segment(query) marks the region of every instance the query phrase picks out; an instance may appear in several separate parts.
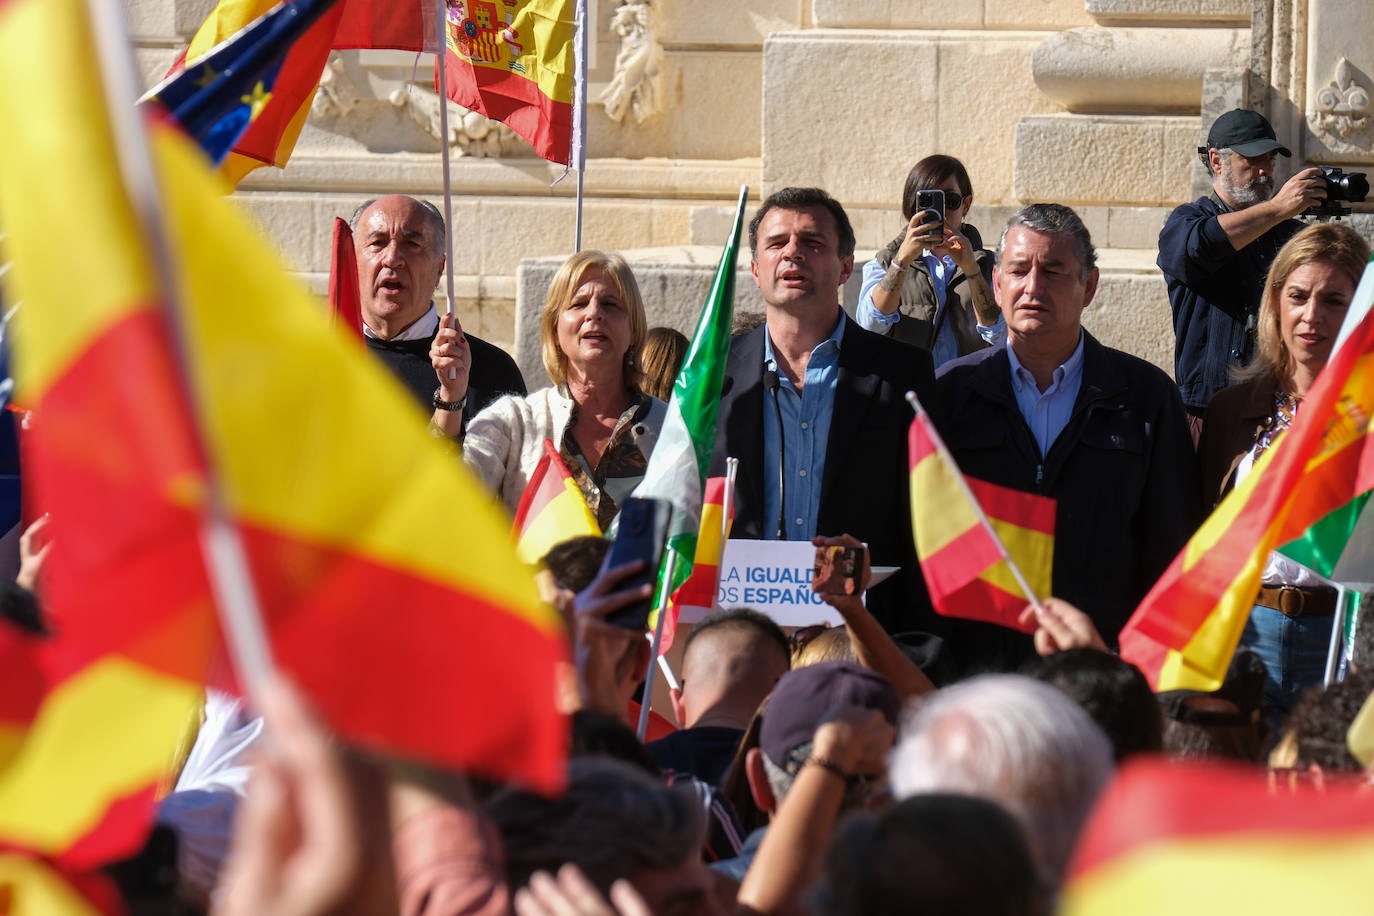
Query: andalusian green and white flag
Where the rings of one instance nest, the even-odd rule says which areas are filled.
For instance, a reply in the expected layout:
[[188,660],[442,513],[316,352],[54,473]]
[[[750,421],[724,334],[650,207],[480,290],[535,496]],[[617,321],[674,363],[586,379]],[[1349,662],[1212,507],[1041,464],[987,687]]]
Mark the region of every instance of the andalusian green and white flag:
[[[714,446],[722,383],[733,323],[735,273],[748,188],[741,188],[734,224],[668,404],[667,416],[642,481],[632,495],[667,500],[672,508],[664,559],[659,571],[654,599],[656,615],[650,618],[650,628],[656,627],[661,595],[672,595],[692,572],[701,517],[707,470]],[[665,577],[671,567],[672,579],[665,588]]]

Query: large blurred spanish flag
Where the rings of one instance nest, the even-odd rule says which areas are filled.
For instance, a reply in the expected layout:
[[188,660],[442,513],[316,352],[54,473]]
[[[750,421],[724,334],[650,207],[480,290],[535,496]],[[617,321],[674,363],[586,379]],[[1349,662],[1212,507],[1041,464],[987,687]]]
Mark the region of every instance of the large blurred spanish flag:
[[1371,909],[1366,877],[1374,863],[1374,795],[1357,783],[1328,784],[1323,792],[1311,787],[1270,789],[1262,772],[1241,767],[1142,759],[1127,765],[1100,799],[1081,836],[1060,899],[1062,916],[1157,916],[1212,916],[1222,913],[1268,916],[1367,914]]
[[39,418],[25,444],[37,508],[54,516],[48,600],[68,639],[88,647],[92,657],[111,650],[165,671],[202,678],[220,649],[202,548],[209,482],[216,481],[243,541],[276,657],[346,737],[387,750],[550,788],[561,783],[566,723],[554,710],[554,663],[567,656],[561,628],[516,557],[503,511],[433,438],[393,378],[329,323],[323,309],[289,278],[269,247],[218,189],[200,152],[172,127],[149,128],[176,288],[169,298],[153,266],[152,249],[118,169],[128,149],[115,143],[90,28],[81,0],[0,0],[0,106],[0,218],[6,226],[15,298],[23,301],[15,358],[18,387]]
[[[152,822],[155,799],[170,787],[199,725],[203,694],[199,686],[111,654],[91,661],[69,650],[63,637],[41,640],[19,632],[6,622],[0,622],[0,849],[18,850],[46,859],[66,871],[81,873],[113,861],[128,858],[140,850]],[[21,869],[0,866],[0,889],[10,877],[19,884]]]

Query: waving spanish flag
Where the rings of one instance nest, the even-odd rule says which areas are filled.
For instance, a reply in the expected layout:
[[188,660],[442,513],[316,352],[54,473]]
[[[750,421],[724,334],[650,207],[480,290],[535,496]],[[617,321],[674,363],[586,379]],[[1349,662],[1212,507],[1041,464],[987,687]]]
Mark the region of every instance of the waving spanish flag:
[[527,484],[516,512],[513,526],[517,541],[517,553],[525,563],[536,564],[555,545],[570,538],[582,535],[600,536],[602,532],[585,499],[551,441],[544,439],[544,454]]
[[1101,798],[1080,839],[1067,876],[1058,911],[1066,916],[1156,916],[1214,916],[1219,913],[1243,913],[1249,916],[1290,916],[1295,913],[1361,914],[1369,912],[1369,893],[1361,878],[1374,863],[1374,796],[1356,782],[1328,783],[1323,791],[1312,787],[1270,789],[1262,772],[1230,766],[1143,759],[1127,764]]
[[[1147,595],[1120,633],[1121,656],[1139,667],[1156,691],[1175,689],[1217,690],[1221,683],[1252,608],[1269,552],[1302,538],[1374,488],[1374,437],[1371,433],[1374,402],[1374,270],[1368,265],[1345,319],[1354,330],[1344,336],[1307,395],[1293,423],[1216,508]],[[1328,530],[1321,551],[1332,564],[1345,541],[1330,543]]]
[[575,2],[569,0],[448,0],[445,95],[458,105],[503,123],[530,143],[541,158],[567,166],[572,156],[573,123]]
[[[1050,595],[1052,574],[1056,502],[1052,499],[971,478],[964,478],[924,410],[918,410],[909,431],[910,489],[914,538],[920,564],[936,611],[947,616],[985,621],[1028,632],[1035,630],[1017,622],[1028,602]],[[1025,576],[1033,595],[1025,595],[1003,554],[1003,547]]]
[[[221,543],[207,536],[208,521],[226,514],[245,552],[251,583],[278,660],[344,737],[383,749],[551,789],[562,783],[566,724],[555,708],[554,665],[566,656],[561,626],[514,552],[503,511],[415,419],[400,385],[328,319],[218,187],[200,154],[178,130],[159,123],[146,132],[153,155],[141,157],[136,143],[117,141],[82,0],[0,0],[0,84],[26,87],[0,96],[0,199],[21,313],[15,359],[18,387],[39,418],[25,444],[37,507],[54,517],[48,603],[62,621],[64,639],[187,678],[204,678],[221,650],[207,566]],[[126,187],[121,166],[155,181],[161,210]],[[130,120],[122,137],[138,137],[143,125],[131,105],[113,114]],[[31,77],[54,59],[65,65],[43,81]],[[73,276],[92,278],[74,293]]]
[[[438,50],[438,33],[434,3],[429,0],[338,0],[294,45],[284,59],[272,85],[254,94],[252,122],[220,169],[231,184],[237,184],[249,171],[264,165],[285,166],[309,114],[315,91],[331,50],[376,48],[415,51]],[[281,4],[298,4],[302,0],[220,0],[209,13],[189,45],[167,73],[168,78],[199,64],[202,57]]]

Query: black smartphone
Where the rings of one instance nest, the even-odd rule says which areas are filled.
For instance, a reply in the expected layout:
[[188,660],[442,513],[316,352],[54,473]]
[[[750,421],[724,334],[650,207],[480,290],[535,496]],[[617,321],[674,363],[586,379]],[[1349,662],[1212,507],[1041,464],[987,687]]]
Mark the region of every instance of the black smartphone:
[[862,547],[829,546],[816,548],[812,585],[814,591],[824,594],[855,595],[861,593],[863,579],[866,549]]
[[[665,500],[642,498],[631,498],[621,507],[616,538],[608,552],[605,568],[609,569],[637,560],[645,561],[643,569],[617,585],[617,590],[631,589],[646,583],[652,586],[656,580],[665,545],[670,506]],[[607,617],[607,622],[626,629],[641,630],[646,628],[653,601],[651,597],[616,611]]]
[[945,193],[942,189],[918,190],[916,201],[917,211],[925,216],[920,222],[939,221],[943,225],[945,218]]

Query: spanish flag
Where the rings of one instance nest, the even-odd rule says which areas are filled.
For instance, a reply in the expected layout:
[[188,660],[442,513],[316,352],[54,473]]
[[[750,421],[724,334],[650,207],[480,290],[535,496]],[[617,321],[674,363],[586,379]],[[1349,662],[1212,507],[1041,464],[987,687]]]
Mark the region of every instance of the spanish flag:
[[1003,554],[1003,546],[1022,572],[1036,599],[1050,595],[1052,573],[1056,503],[1052,499],[963,476],[924,410],[918,410],[909,431],[910,489],[914,538],[920,564],[935,610],[944,615],[993,623],[1027,632],[1033,631],[1017,621],[1032,596],[1024,594]]
[[[231,184],[237,184],[249,171],[264,165],[285,167],[309,113],[317,86],[331,50],[376,48],[421,52],[437,50],[439,30],[431,0],[336,0],[330,10],[297,41],[285,58],[271,91],[254,95],[254,119],[220,170]],[[168,78],[198,64],[199,59],[283,2],[291,4],[301,0],[220,0],[209,13],[189,45],[167,73]]]
[[[284,57],[270,89],[263,84],[252,93],[251,120],[222,163],[221,172],[231,185],[236,184],[250,171],[263,165],[285,166],[308,116],[316,87],[331,49],[348,0],[337,0],[294,44]],[[281,0],[221,0],[208,15],[189,45],[168,71],[167,77],[171,78],[199,66],[202,59],[277,6]]]
[[1328,783],[1323,792],[1311,787],[1271,791],[1262,772],[1221,765],[1176,764],[1158,760],[1142,760],[1127,764],[1100,800],[1083,832],[1065,882],[1059,912],[1067,916],[1157,916],[1214,916],[1218,913],[1243,913],[1247,916],[1291,916],[1296,913],[1364,914],[1370,911],[1369,893],[1361,878],[1374,866],[1374,798],[1361,785]]
[[572,537],[588,535],[598,536],[602,533],[582,494],[551,441],[544,439],[544,454],[527,484],[516,512],[513,527],[517,540],[517,554],[525,563],[536,564],[557,544]]
[[71,870],[84,871],[137,853],[152,823],[155,799],[170,788],[198,725],[204,695],[199,686],[113,655],[90,660],[64,646],[64,638],[39,640],[0,625],[0,845],[38,855]]
[[[1139,667],[1156,691],[1179,689],[1214,690],[1219,688],[1250,613],[1270,551],[1300,539],[1374,488],[1374,437],[1370,433],[1374,410],[1374,321],[1369,310],[1374,300],[1374,270],[1367,266],[1347,316],[1347,324],[1362,316],[1332,354],[1292,423],[1208,518],[1141,603],[1120,634],[1121,656]],[[1329,563],[1338,555],[1342,542],[1322,546]]]
[[532,144],[537,154],[551,162],[568,166],[572,155],[573,119],[575,2],[569,0],[468,0],[464,3],[449,3],[449,19],[447,23],[446,96],[458,105],[502,123]]
[[147,94],[145,101],[155,102],[201,145],[214,164],[219,165],[270,102],[284,61],[297,41],[340,0],[299,0],[283,3],[199,58],[188,69],[184,65]]
[[98,873],[76,874],[56,867],[40,858],[10,851],[0,853],[0,912],[8,916],[112,916],[126,911],[117,888],[109,879]]
[[[148,131],[153,156],[145,162],[116,140],[82,0],[0,0],[0,83],[26,89],[0,94],[0,197],[20,312],[15,363],[18,387],[39,418],[25,444],[37,508],[54,517],[48,603],[62,621],[63,635],[95,656],[115,651],[142,665],[192,680],[204,678],[221,651],[206,558],[213,486],[240,540],[276,658],[345,738],[381,749],[549,789],[562,784],[566,724],[555,708],[554,665],[567,656],[561,624],[514,553],[504,512],[416,420],[400,385],[328,319],[219,188],[200,153],[174,128],[157,124]],[[162,209],[130,195],[120,165],[152,173]],[[136,137],[141,123],[132,107],[116,110]],[[65,62],[49,79],[32,80],[53,59]],[[148,225],[163,229],[161,258]],[[155,265],[170,265],[172,286]]]
[[[715,605],[720,573],[720,563],[733,519],[733,502],[727,519],[726,514],[727,489],[730,485],[727,477],[713,477],[706,480],[698,535],[690,575],[670,597],[670,603],[660,643],[659,654],[667,654],[674,642],[677,623],[682,606],[711,608]],[[657,627],[656,616],[651,616],[648,626],[651,631]]]

